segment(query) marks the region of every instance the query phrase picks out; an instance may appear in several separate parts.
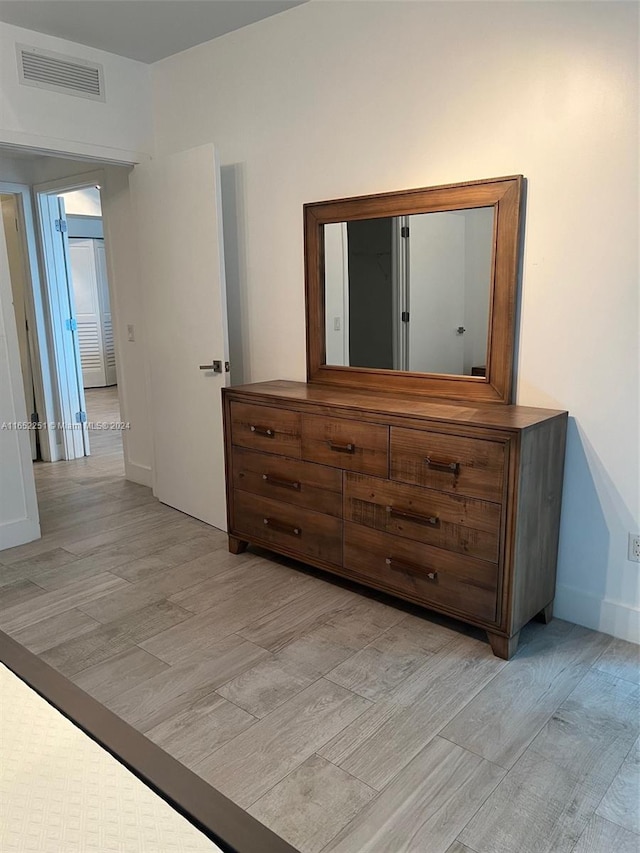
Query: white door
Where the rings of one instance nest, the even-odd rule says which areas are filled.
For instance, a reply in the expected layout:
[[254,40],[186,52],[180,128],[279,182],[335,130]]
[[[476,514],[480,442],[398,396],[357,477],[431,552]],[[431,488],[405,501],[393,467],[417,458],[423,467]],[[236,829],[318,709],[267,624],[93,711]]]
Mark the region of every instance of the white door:
[[444,374],[463,374],[464,332],[457,331],[464,328],[465,242],[464,217],[455,213],[437,212],[409,216],[409,359],[408,370]]
[[[30,332],[27,319],[26,297],[30,283],[25,262],[22,236],[19,230],[20,224],[17,197],[13,194],[3,194],[0,198],[5,238],[19,347],[20,359],[27,413],[30,418],[37,413],[32,364]],[[37,458],[36,431],[32,429],[29,433],[32,461]]]
[[69,238],[69,247],[81,362],[84,388],[90,388],[116,384],[115,357],[111,313],[108,290],[104,244],[103,239],[79,238]]
[[83,378],[83,387],[88,388],[97,387],[106,385],[106,377],[101,310],[98,292],[98,285],[94,241],[90,239],[69,238],[70,261],[78,331],[78,336]]
[[28,422],[20,363],[19,347],[4,230],[0,228],[0,494],[0,550],[18,545],[39,538],[40,532],[29,432],[25,427]]
[[39,192],[38,201],[43,243],[43,256],[46,275],[47,292],[58,392],[58,402],[64,458],[68,460],[89,454],[89,441],[74,296],[69,273],[71,266],[63,200],[54,195]]
[[[226,511],[222,424],[221,391],[229,376],[224,370],[228,348],[219,169],[213,145],[206,145],[134,167],[130,180],[138,231],[140,273],[143,289],[146,334],[148,343],[154,454],[153,474],[155,495],[163,502],[219,528],[226,530]],[[204,365],[211,365],[214,359],[222,361],[223,373],[199,369]]]

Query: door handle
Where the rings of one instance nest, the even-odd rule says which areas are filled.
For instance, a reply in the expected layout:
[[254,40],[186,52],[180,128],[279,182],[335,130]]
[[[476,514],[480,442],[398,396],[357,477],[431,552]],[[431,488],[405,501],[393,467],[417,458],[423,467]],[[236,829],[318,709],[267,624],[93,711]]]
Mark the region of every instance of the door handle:
[[223,363],[224,365],[224,372],[229,372],[230,368],[230,363],[227,361],[223,362],[220,360],[213,360],[211,364],[205,365],[200,365],[199,368],[201,370],[205,370],[212,371],[216,373],[223,373]]

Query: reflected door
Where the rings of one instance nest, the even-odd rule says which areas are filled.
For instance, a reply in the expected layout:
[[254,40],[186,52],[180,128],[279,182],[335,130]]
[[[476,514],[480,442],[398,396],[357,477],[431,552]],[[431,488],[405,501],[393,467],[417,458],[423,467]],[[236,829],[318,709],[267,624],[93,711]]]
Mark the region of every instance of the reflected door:
[[408,217],[408,311],[409,315],[408,340],[408,370],[446,374],[463,374],[464,356],[464,324],[465,262],[464,258],[465,218],[457,213],[442,212]]

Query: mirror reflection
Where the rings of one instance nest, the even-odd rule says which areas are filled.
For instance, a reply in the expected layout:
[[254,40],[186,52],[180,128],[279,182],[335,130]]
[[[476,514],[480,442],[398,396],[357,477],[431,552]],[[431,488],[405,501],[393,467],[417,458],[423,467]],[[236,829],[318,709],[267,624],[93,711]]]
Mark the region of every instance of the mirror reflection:
[[485,207],[325,224],[324,230],[325,254],[325,322],[326,364],[442,374],[485,376],[492,274],[494,207]]

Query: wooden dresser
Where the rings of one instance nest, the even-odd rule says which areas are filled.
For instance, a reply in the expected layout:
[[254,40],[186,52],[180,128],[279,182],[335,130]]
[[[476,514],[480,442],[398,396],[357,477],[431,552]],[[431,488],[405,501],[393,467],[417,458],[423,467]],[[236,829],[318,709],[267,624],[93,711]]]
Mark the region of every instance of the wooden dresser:
[[486,629],[495,655],[508,659],[515,651],[521,627],[536,615],[549,621],[554,595],[567,413],[521,406],[443,402],[416,396],[373,392],[308,383],[276,381],[223,389],[227,483],[229,548],[237,554],[251,542]]

